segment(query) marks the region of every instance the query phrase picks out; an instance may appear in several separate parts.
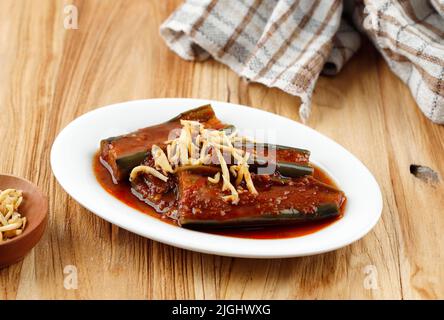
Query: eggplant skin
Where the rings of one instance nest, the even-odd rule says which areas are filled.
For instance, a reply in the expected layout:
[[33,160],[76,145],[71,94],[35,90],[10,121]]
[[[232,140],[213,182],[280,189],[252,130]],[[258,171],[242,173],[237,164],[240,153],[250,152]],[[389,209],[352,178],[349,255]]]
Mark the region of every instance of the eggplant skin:
[[212,107],[210,104],[207,104],[181,113],[168,121],[169,122],[173,122],[181,120],[196,120],[204,122],[211,120],[212,118],[216,118],[216,116]]
[[253,172],[260,174],[265,174],[272,175],[276,171],[278,171],[282,177],[291,177],[295,178],[304,176],[309,175],[313,175],[314,171],[314,168],[308,164],[301,164],[293,163],[285,161],[277,161],[275,168],[271,165],[270,169],[261,163],[260,162],[258,166],[255,162],[251,166]]
[[258,227],[284,225],[295,224],[305,222],[318,221],[329,218],[338,217],[341,213],[339,207],[334,203],[333,203],[319,205],[314,213],[302,213],[295,209],[286,209],[277,214],[273,213],[266,213],[259,215],[248,216],[222,220],[211,219],[203,220],[186,217],[179,220],[180,226],[190,229],[216,229],[231,228],[254,227]]
[[122,176],[127,177],[130,173],[132,169],[142,163],[149,153],[148,151],[141,151],[125,156],[121,157],[115,160],[117,169],[119,172],[119,178],[121,179]]

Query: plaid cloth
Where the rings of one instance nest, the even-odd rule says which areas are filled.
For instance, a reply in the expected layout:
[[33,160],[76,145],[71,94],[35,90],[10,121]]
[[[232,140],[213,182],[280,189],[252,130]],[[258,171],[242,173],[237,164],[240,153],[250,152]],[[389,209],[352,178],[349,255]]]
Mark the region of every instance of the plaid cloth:
[[211,57],[227,65],[241,76],[270,87],[276,87],[301,98],[300,116],[304,122],[309,117],[311,96],[317,79],[322,72],[329,75],[335,75],[360,47],[360,36],[354,27],[366,34],[381,53],[394,73],[408,85],[422,112],[434,122],[444,124],[444,0],[367,0],[361,1],[319,0],[187,0],[161,26],[160,31],[168,46],[181,57],[188,60],[204,60]]

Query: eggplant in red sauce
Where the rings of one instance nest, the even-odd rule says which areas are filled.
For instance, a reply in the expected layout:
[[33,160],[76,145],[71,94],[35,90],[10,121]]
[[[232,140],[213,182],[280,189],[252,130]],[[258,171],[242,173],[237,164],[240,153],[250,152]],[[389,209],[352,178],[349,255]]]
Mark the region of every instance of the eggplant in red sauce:
[[195,172],[181,171],[178,175],[178,215],[180,225],[190,228],[254,227],[261,226],[302,222],[320,220],[340,215],[340,208],[344,200],[344,194],[335,188],[318,181],[310,176],[295,178],[282,177],[277,173],[270,175],[251,175],[259,195],[253,195],[247,191],[245,185],[239,196],[240,200],[238,204],[234,205],[223,200],[223,194],[220,184],[209,183],[206,176]]
[[100,142],[100,156],[102,164],[109,170],[115,184],[127,178],[131,169],[140,164],[145,158],[148,152],[153,144],[160,144],[167,140],[172,130],[181,128],[180,120],[192,120],[202,122],[206,127],[214,129],[220,129],[226,127],[216,116],[210,104],[184,112],[164,123],[157,125],[141,129],[131,133],[115,137],[106,138]]
[[[138,199],[145,202],[154,208],[157,212],[167,214],[173,218],[177,218],[177,180],[181,172],[193,173],[202,175],[206,177],[214,175],[221,170],[215,166],[207,166],[197,165],[193,166],[178,167],[178,174],[169,174],[166,182],[159,179],[149,174],[140,174],[135,180],[131,182],[131,191]],[[270,162],[273,162],[272,168],[274,173],[276,167],[281,168],[285,166],[287,173],[291,171],[290,176],[297,176],[312,175],[313,169],[309,164],[309,152],[306,150],[272,145],[267,144],[265,145],[260,145],[259,151],[260,161],[251,164],[252,172],[257,172],[259,168],[265,169]],[[142,164],[147,166],[154,167],[154,161],[151,152],[148,153]],[[287,179],[277,177],[277,175],[270,175],[271,179],[276,185],[287,184]],[[244,150],[252,151],[253,145],[243,145]],[[269,149],[274,149],[272,158]],[[231,159],[226,159],[226,161],[234,161]]]
[[[140,173],[131,180],[131,191],[133,195],[153,208],[160,214],[167,216],[177,221],[180,226],[196,229],[217,228],[259,227],[325,220],[324,219],[341,216],[340,209],[346,199],[344,193],[335,187],[319,181],[313,177],[313,168],[309,163],[310,151],[278,145],[246,142],[237,149],[244,154],[252,153],[247,170],[257,192],[253,193],[246,180],[236,184],[236,202],[226,201],[227,193],[223,189],[223,181],[209,181],[213,176],[222,174],[220,165],[204,164],[179,166],[169,173],[164,172],[163,180],[149,173]],[[155,168],[155,161],[150,149],[155,144],[166,153],[167,143],[171,130],[181,128],[181,120],[191,120],[201,122],[207,129],[220,130],[234,130],[231,126],[223,124],[216,116],[212,108],[208,105],[185,112],[165,123],[142,129],[122,136],[109,138],[101,141],[100,160],[110,173],[114,183],[126,183],[132,169],[140,165]],[[232,155],[223,156],[227,163],[235,163]],[[228,180],[235,180],[234,176]]]

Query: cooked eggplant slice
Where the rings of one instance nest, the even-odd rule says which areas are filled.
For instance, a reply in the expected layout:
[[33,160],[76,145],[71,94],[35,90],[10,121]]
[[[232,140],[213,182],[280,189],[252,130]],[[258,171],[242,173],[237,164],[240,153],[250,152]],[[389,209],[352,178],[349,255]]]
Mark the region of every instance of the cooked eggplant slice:
[[[291,148],[287,148],[279,146],[268,145],[264,148],[260,148],[261,152],[266,155],[269,153],[268,146],[274,149],[273,161],[278,160],[275,166],[267,166],[268,162],[268,158],[254,158],[254,162],[251,166],[251,172],[261,174],[255,179],[263,184],[287,185],[291,180],[285,178],[287,177],[298,177],[313,174],[313,168],[309,166],[307,157],[309,154],[300,149]],[[165,213],[174,206],[177,197],[175,191],[176,180],[176,175],[184,171],[206,177],[213,176],[220,171],[220,167],[216,165],[189,165],[177,167],[177,173],[168,175],[169,180],[165,182],[150,175],[142,174],[131,183],[133,194],[140,200],[145,202],[155,208],[158,212]],[[117,162],[122,166],[132,168],[140,164],[152,167],[154,167],[154,161],[150,152],[148,151],[144,160],[141,164],[134,159],[128,163],[120,163],[121,159]],[[282,159],[295,161],[296,163],[280,161]],[[295,213],[293,219],[297,218]],[[267,174],[266,170],[271,170]],[[260,172],[259,168],[263,169]]]
[[[110,173],[115,184],[121,183],[125,188],[130,184],[133,195],[153,208],[164,217],[172,218],[181,226],[192,229],[221,228],[251,228],[312,222],[337,217],[342,214],[341,208],[346,200],[344,193],[333,186],[322,182],[317,179],[331,183],[328,179],[319,174],[310,163],[310,154],[308,150],[266,143],[257,143],[238,135],[234,126],[223,124],[216,116],[210,105],[207,105],[182,113],[164,123],[141,129],[131,133],[102,140],[99,160]],[[194,123],[180,120],[189,120],[201,122],[199,126]],[[130,171],[140,165],[134,172]]]
[[256,196],[248,192],[241,192],[239,204],[234,205],[224,200],[220,184],[214,184],[208,181],[207,177],[190,171],[183,171],[178,174],[178,210],[179,222],[182,226],[192,228],[237,227],[285,224],[309,221],[316,221],[340,215],[340,208],[345,198],[343,192],[335,188],[320,182],[310,176],[298,178],[285,178],[281,181],[277,175],[266,177],[253,174],[254,183],[259,192]]
[[148,151],[153,144],[161,144],[168,139],[172,130],[177,129],[181,127],[180,120],[195,120],[203,123],[206,127],[218,130],[227,127],[216,116],[210,104],[185,112],[174,118],[162,124],[140,129],[134,132],[124,135],[105,139],[100,142],[100,155],[102,163],[104,163],[112,176],[114,184],[127,178],[131,169],[140,164],[146,156]]

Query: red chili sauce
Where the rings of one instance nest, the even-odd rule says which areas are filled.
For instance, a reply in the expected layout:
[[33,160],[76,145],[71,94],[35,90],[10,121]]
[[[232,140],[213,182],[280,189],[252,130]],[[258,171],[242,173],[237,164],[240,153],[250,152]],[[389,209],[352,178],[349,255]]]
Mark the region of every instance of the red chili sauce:
[[[340,209],[342,214],[340,216],[312,222],[302,222],[297,224],[286,226],[275,226],[255,228],[248,228],[212,230],[205,230],[205,232],[220,235],[244,238],[263,239],[273,239],[299,237],[313,233],[325,228],[341,218],[345,209],[346,202],[345,200]],[[101,163],[99,153],[94,156],[93,165],[93,169],[97,180],[104,189],[109,193],[127,205],[139,211],[173,225],[178,225],[175,221],[158,213],[148,205],[135,197],[131,192],[131,186],[129,182],[116,184],[113,183],[110,173]],[[335,184],[329,176],[320,168],[314,166],[314,177],[320,181],[330,185],[335,186]]]

